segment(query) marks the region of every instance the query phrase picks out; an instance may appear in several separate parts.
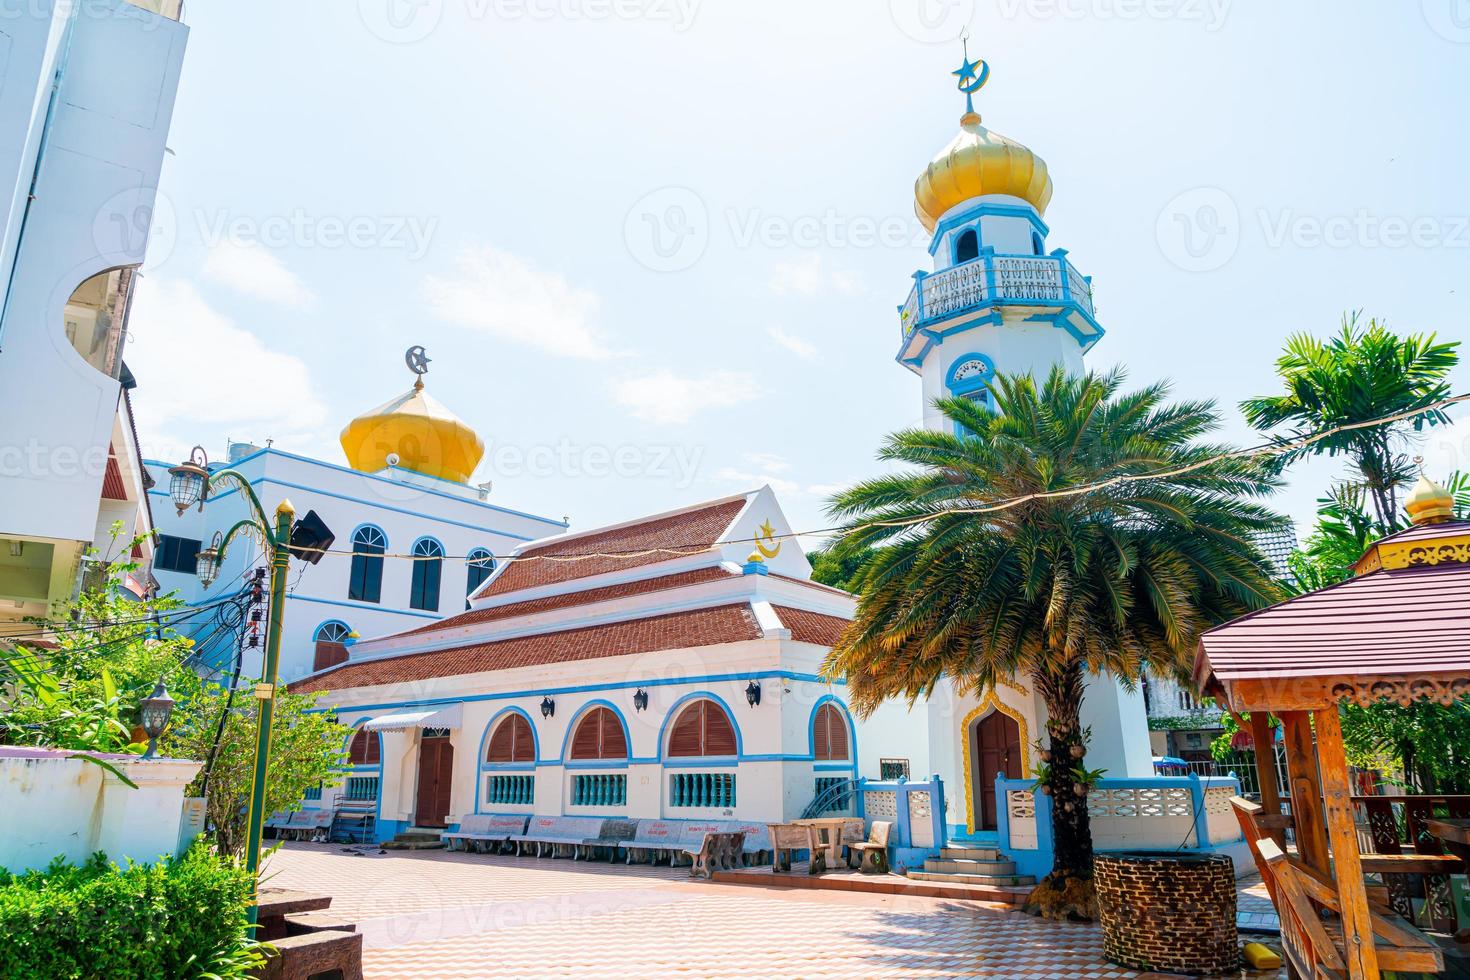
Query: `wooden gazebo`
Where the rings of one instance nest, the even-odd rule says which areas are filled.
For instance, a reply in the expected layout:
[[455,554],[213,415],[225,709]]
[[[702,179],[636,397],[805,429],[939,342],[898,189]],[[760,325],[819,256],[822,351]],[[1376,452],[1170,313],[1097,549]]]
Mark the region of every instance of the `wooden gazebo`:
[[[1378,978],[1381,970],[1436,973],[1444,967],[1439,949],[1430,939],[1373,902],[1363,872],[1386,870],[1382,857],[1360,855],[1339,715],[1339,704],[1430,699],[1448,703],[1470,695],[1470,521],[1454,521],[1452,497],[1422,477],[1405,504],[1414,525],[1374,544],[1356,564],[1352,580],[1286,601],[1204,633],[1194,669],[1199,688],[1237,716],[1249,713],[1261,793],[1261,806],[1238,805],[1282,922],[1289,963],[1304,977]],[[1281,720],[1289,781],[1290,815],[1282,814],[1272,753],[1260,748],[1272,745],[1270,714]],[[1287,828],[1293,831],[1297,854],[1285,854]]]

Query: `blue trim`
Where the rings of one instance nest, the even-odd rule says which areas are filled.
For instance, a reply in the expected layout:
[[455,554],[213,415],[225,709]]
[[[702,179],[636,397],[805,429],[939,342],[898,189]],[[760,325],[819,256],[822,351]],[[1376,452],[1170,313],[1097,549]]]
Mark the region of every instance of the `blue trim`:
[[818,713],[823,705],[830,703],[835,706],[847,727],[849,758],[845,763],[839,764],[839,760],[825,760],[813,767],[820,771],[852,770],[854,780],[857,776],[858,765],[857,736],[855,725],[845,704],[842,700],[831,694],[827,694],[820,698],[813,706],[808,723],[808,743],[810,756],[815,762],[815,724]]
[[[388,483],[396,487],[411,486],[420,491],[453,500],[461,503],[566,529],[570,526],[569,522],[551,519],[475,499],[469,499],[457,494],[452,494],[356,470],[348,467],[294,454],[273,448],[264,448],[241,459],[230,465],[235,468],[268,454],[367,479]],[[150,459],[143,459],[144,466],[154,466],[166,469],[176,464]],[[501,532],[491,532],[514,537],[521,537]],[[382,506],[368,501],[358,501],[376,506]],[[263,480],[280,483],[263,476]],[[520,540],[536,540],[522,536]],[[313,488],[299,487],[298,489],[309,490]],[[261,481],[251,481],[253,485]]]
[[[733,728],[736,741],[736,758],[743,758],[743,736],[735,715],[726,702],[711,691],[696,691],[685,695],[673,704],[666,714],[660,728],[658,740],[659,759],[667,764],[667,756],[665,735],[669,726],[681,707],[695,700],[706,699],[716,703],[726,714]],[[680,765],[685,757],[680,757]]]
[[331,625],[337,625],[343,627],[349,634],[352,631],[351,626],[339,619],[329,619],[320,623],[315,629],[312,634],[314,643],[320,640],[322,630]]
[[[780,671],[761,671],[682,678],[647,678],[638,681],[614,682],[554,688],[538,688],[509,692],[501,692],[478,695],[462,695],[348,706],[350,710],[379,710],[453,703],[504,700],[521,698],[634,689],[638,688],[690,684],[705,684],[732,681],[776,679],[846,686],[843,679],[830,680],[819,675]],[[333,707],[307,709],[314,711],[333,711]],[[354,663],[374,662],[370,659],[354,661]]]
[[383,612],[398,615],[414,616],[437,621],[446,618],[441,615],[417,610],[386,607],[378,603],[350,600],[336,600],[306,596],[292,592],[287,594],[287,599],[339,606],[346,608]]
[[[539,759],[539,736],[531,716],[525,709],[512,705],[503,708],[492,716],[483,731],[478,750],[475,774],[474,813],[482,813],[482,793],[484,781],[483,775],[487,772],[529,772],[533,774]],[[508,714],[516,714],[525,719],[530,727],[533,739],[533,762],[507,763],[492,764],[485,761],[488,741],[497,724]]]
[[[372,546],[379,543],[386,551],[389,541],[386,531],[380,526],[373,523],[361,523],[353,530],[351,537],[354,552],[358,545]],[[376,531],[381,538],[381,542],[363,541],[358,540],[359,535],[368,530]]]
[[[580,766],[590,763],[600,763],[615,762],[620,766],[626,766],[632,755],[632,743],[630,730],[625,717],[617,705],[605,699],[593,699],[582,704],[574,714],[566,727],[559,759],[566,765],[574,764]],[[622,728],[629,757],[621,760],[579,760],[574,763],[570,762],[568,754],[575,731],[580,721],[594,707],[605,707],[610,709],[616,716]]]
[[[965,264],[977,260],[980,256],[980,251],[983,245],[980,226],[978,220],[973,226],[957,229],[953,237],[950,252],[951,263],[950,268]],[[961,260],[958,255],[960,241],[969,231],[974,233],[976,254],[969,258]]]
[[1029,206],[994,203],[980,203],[942,220],[936,224],[928,251],[932,257],[937,251],[939,243],[947,233],[985,216],[1017,217],[1029,221],[1034,229],[1045,238],[1049,235],[1049,228],[1037,212]]
[[[996,372],[995,364],[989,356],[979,352],[970,352],[961,355],[954,360],[946,375],[946,386],[952,395],[961,396],[969,394],[977,390],[987,389]],[[959,368],[973,360],[979,360],[985,364],[988,374],[987,378],[957,381],[955,376]]]
[[443,544],[436,538],[429,535],[424,535],[415,540],[410,550],[410,554],[417,554],[417,550],[421,545],[430,544],[438,548],[438,555],[426,554],[422,557],[438,557],[442,559],[445,557],[445,550]]

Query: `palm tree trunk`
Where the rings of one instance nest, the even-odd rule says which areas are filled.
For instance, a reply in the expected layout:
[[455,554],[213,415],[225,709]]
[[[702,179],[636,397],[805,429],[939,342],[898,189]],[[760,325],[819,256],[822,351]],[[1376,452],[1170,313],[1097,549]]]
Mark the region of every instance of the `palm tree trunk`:
[[1042,788],[1050,798],[1053,857],[1053,869],[1028,897],[1028,910],[1053,919],[1091,919],[1096,917],[1096,898],[1092,883],[1093,849],[1086,793],[1089,787],[1076,779],[1072,769],[1085,768],[1085,743],[1079,714],[1084,694],[1084,673],[1082,663],[1073,663],[1033,678],[1048,711],[1048,776]]

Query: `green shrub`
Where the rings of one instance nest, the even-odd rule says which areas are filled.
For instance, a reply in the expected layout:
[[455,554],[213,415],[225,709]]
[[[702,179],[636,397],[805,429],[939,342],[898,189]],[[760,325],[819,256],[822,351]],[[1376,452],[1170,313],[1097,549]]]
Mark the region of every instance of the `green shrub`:
[[259,961],[255,944],[248,940],[246,911],[251,895],[250,876],[236,862],[221,858],[201,842],[180,858],[119,869],[99,853],[79,867],[58,859],[45,870],[13,875],[0,870],[0,978],[143,978],[244,977]]

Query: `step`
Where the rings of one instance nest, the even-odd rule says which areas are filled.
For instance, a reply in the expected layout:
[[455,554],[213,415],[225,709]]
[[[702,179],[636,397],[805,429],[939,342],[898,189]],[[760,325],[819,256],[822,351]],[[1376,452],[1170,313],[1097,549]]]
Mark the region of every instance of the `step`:
[[925,871],[908,871],[908,877],[916,880],[992,886],[996,887],[1009,886],[1013,887],[1032,886],[1037,882],[1034,876],[969,874],[965,873],[944,873]]
[[381,848],[389,850],[408,850],[443,849],[445,846],[442,840],[403,840],[396,839],[380,843]]
[[973,874],[993,876],[1015,876],[1016,868],[1013,861],[1000,861],[939,858],[941,859],[925,859],[924,870],[929,872],[953,874]]
[[958,846],[942,847],[940,854],[941,859],[952,860],[996,861],[1005,859],[996,848]]

